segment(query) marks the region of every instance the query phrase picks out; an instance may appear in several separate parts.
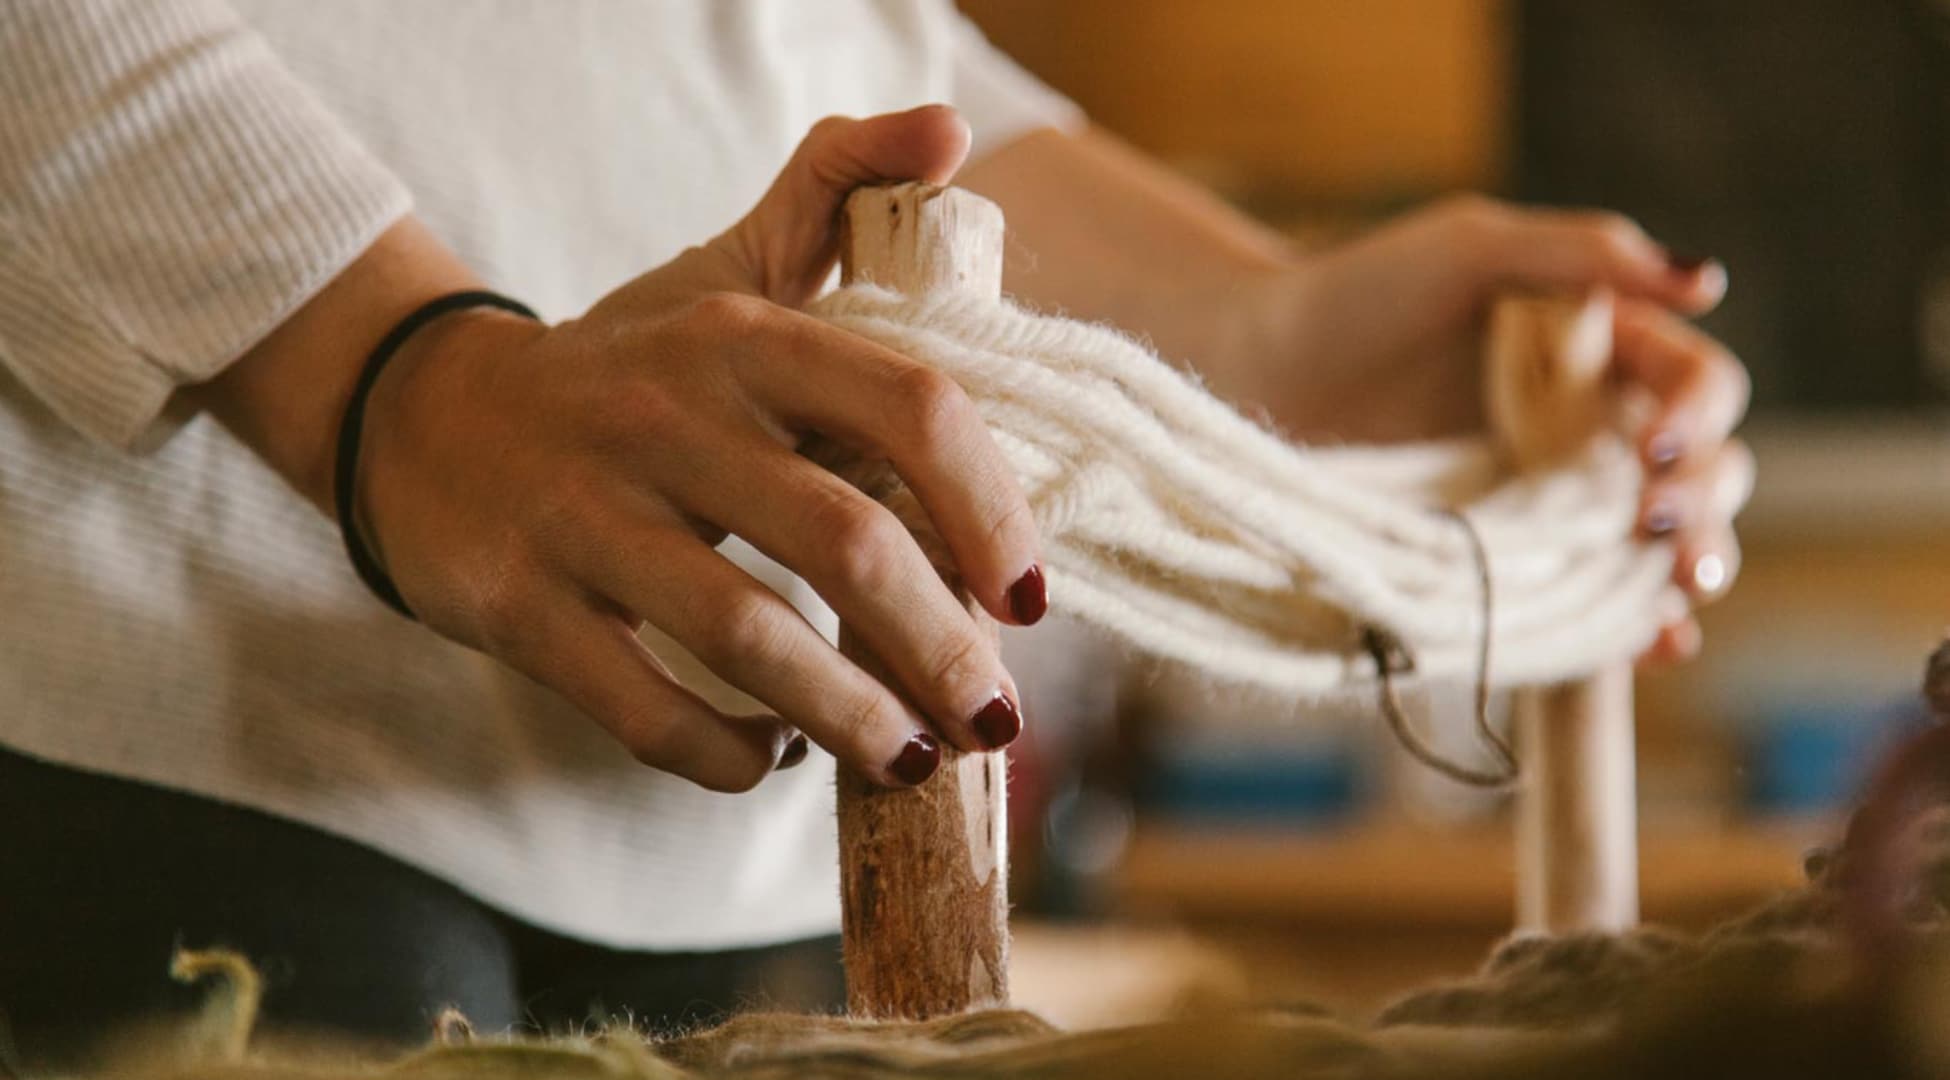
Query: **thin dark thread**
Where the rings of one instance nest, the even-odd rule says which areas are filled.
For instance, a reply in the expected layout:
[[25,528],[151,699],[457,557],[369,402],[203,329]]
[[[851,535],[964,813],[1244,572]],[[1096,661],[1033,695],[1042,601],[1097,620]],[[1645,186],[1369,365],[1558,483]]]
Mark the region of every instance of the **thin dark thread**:
[[1415,670],[1414,657],[1398,637],[1382,627],[1370,626],[1363,629],[1363,643],[1377,667],[1381,710],[1397,743],[1423,765],[1458,782],[1477,787],[1500,789],[1510,787],[1518,777],[1519,767],[1512,748],[1489,720],[1489,684],[1491,639],[1492,589],[1487,553],[1473,524],[1461,512],[1444,511],[1462,527],[1470,545],[1478,576],[1480,603],[1480,628],[1474,700],[1474,725],[1479,736],[1494,752],[1500,763],[1496,772],[1475,769],[1438,754],[1410,727],[1394,683],[1394,676]]
[[1477,572],[1480,602],[1480,633],[1474,701],[1475,725],[1479,735],[1494,751],[1509,780],[1514,781],[1519,770],[1513,747],[1489,721],[1489,675],[1491,667],[1493,588],[1487,552],[1479,533],[1467,516],[1458,511],[1444,510],[1445,514],[1457,522],[1469,542]]

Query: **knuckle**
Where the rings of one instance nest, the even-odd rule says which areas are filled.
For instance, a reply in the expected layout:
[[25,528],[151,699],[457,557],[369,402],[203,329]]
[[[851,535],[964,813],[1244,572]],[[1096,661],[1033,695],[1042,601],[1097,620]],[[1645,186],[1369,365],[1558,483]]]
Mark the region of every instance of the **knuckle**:
[[1721,383],[1729,390],[1737,389],[1744,376],[1740,366],[1730,351],[1716,341],[1704,340],[1693,343],[1687,351],[1687,358],[1695,370],[1705,377]]
[[659,381],[639,371],[632,371],[611,382],[599,393],[592,394],[586,404],[587,431],[600,445],[626,447],[636,445],[646,436],[663,436],[683,414],[671,391]]
[[706,337],[739,336],[755,333],[768,317],[770,305],[762,298],[744,293],[718,291],[707,293],[692,301],[686,310],[686,324],[692,331]]
[[828,722],[831,730],[843,745],[864,747],[872,743],[874,733],[881,727],[885,713],[880,700],[872,693],[858,693],[836,703]]
[[774,605],[756,591],[743,589],[723,599],[702,637],[704,658],[709,666],[722,671],[769,669],[781,661],[784,648],[786,627]]
[[1645,244],[1645,234],[1640,226],[1632,219],[1622,214],[1609,211],[1599,211],[1591,214],[1588,220],[1590,231],[1600,249],[1610,255],[1626,255],[1634,252]]
[[989,669],[986,647],[973,634],[955,634],[936,648],[925,664],[924,672],[931,685],[942,690],[950,690],[981,681]]
[[963,390],[952,378],[935,369],[921,365],[914,365],[901,372],[895,379],[894,394],[896,405],[917,442],[924,446],[937,447],[947,444],[958,433],[977,420],[972,403]]
[[528,517],[530,534],[545,541],[550,537],[579,531],[607,505],[610,485],[596,470],[584,467],[570,467],[562,470],[532,496]]
[[1727,423],[1738,420],[1745,412],[1751,396],[1751,376],[1733,353],[1717,341],[1702,337],[1682,344],[1675,357],[1682,362],[1685,373],[1684,392],[1709,403],[1717,419],[1724,410]]
[[1031,545],[1035,544],[1038,532],[1033,512],[1027,501],[1017,493],[1013,493],[1003,505],[992,526],[986,539],[990,547],[1001,547],[1010,543],[1018,533],[1023,534]]
[[891,515],[877,503],[849,491],[830,498],[816,516],[814,535],[824,537],[834,575],[842,586],[861,592],[873,591],[886,581],[895,564],[899,544],[906,536]]
[[841,134],[857,122],[851,118],[838,114],[829,114],[822,117],[811,125],[804,142],[810,144],[818,144],[827,142]]

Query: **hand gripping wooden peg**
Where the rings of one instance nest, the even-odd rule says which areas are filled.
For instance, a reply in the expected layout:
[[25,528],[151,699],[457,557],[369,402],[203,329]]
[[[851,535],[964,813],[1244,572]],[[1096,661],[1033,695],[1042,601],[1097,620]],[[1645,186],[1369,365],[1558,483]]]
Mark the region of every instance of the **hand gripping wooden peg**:
[[[1632,668],[1623,661],[1580,681],[1518,690],[1512,703],[1522,770],[1517,798],[1517,928],[1550,932],[1625,929],[1638,920],[1638,875]],[[1507,461],[1519,470],[1546,466],[1576,452],[1608,422],[1606,375],[1612,348],[1612,299],[1601,291],[1583,299],[1512,297],[1501,299],[1492,309],[1484,356],[1486,396],[1491,428]]]
[[[884,789],[843,766],[837,779],[844,959],[849,1013],[861,1017],[923,1019],[1007,1002],[1008,936],[1007,916],[1006,756],[1002,753],[964,754],[943,743],[940,769],[916,789]],[[910,183],[856,190],[845,205],[841,254],[843,283],[867,282],[910,295],[963,291],[1000,296],[1004,228],[1001,210],[992,202],[958,189]],[[986,633],[995,634],[995,624],[964,591],[938,537],[917,535],[938,571]],[[841,652],[891,687],[898,685],[860,643],[842,628]],[[910,513],[907,524],[925,529],[924,519]]]

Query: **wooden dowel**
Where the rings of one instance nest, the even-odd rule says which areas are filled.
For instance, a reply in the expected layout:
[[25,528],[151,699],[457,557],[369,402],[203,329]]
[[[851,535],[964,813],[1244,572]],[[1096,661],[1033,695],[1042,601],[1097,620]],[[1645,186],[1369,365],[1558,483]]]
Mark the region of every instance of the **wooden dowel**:
[[[1006,758],[1002,753],[962,754],[943,743],[941,767],[932,779],[914,789],[886,790],[843,766],[837,779],[844,952],[849,1012],[862,1017],[923,1019],[1008,1002]],[[913,296],[956,289],[1000,295],[1003,220],[994,203],[957,189],[905,184],[857,190],[846,203],[841,254],[843,282],[866,281]],[[978,624],[994,635],[994,622],[960,589],[958,578],[935,538],[922,536],[923,547]],[[841,652],[890,686],[896,686],[882,665],[842,628]]]
[[[1624,929],[1638,920],[1637,844],[1632,669],[1628,663],[1611,666],[1582,681],[1520,690],[1512,701],[1522,773],[1517,798],[1518,929],[1554,932]],[[1519,468],[1541,468],[1577,450],[1606,423],[1605,373],[1611,355],[1611,299],[1601,292],[1583,300],[1518,297],[1501,299],[1492,309],[1485,359],[1486,389],[1491,428],[1510,463]]]
[[1611,665],[1585,680],[1518,691],[1514,704],[1519,752],[1524,770],[1517,802],[1517,924],[1520,929],[1553,932],[1626,929],[1638,921],[1638,894],[1632,670],[1629,665]]

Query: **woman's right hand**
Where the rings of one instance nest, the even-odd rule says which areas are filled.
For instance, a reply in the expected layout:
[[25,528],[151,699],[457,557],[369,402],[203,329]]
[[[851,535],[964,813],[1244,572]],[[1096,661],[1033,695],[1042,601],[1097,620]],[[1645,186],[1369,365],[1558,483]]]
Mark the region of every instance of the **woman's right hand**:
[[[795,727],[843,761],[886,784],[919,783],[940,759],[933,732],[965,751],[1003,746],[1021,727],[1011,683],[993,647],[891,513],[794,451],[812,433],[890,462],[927,509],[975,600],[1000,620],[1032,623],[1044,609],[1036,527],[1010,470],[963,391],[941,373],[795,311],[824,283],[836,256],[839,207],[854,186],[913,178],[945,183],[967,151],[967,128],[949,108],[934,107],[862,121],[828,120],[815,127],[755,209],[729,231],[614,291],[581,318],[550,327],[489,310],[459,312],[431,324],[395,357],[370,395],[358,483],[358,525],[418,617],[437,632],[496,657],[563,695],[647,763],[720,791],[748,790],[790,755]],[[730,531],[807,580],[899,680],[900,695],[845,658],[779,596],[712,549]],[[777,716],[728,717],[679,685],[635,636],[646,620],[685,646],[722,678],[775,711]]]

